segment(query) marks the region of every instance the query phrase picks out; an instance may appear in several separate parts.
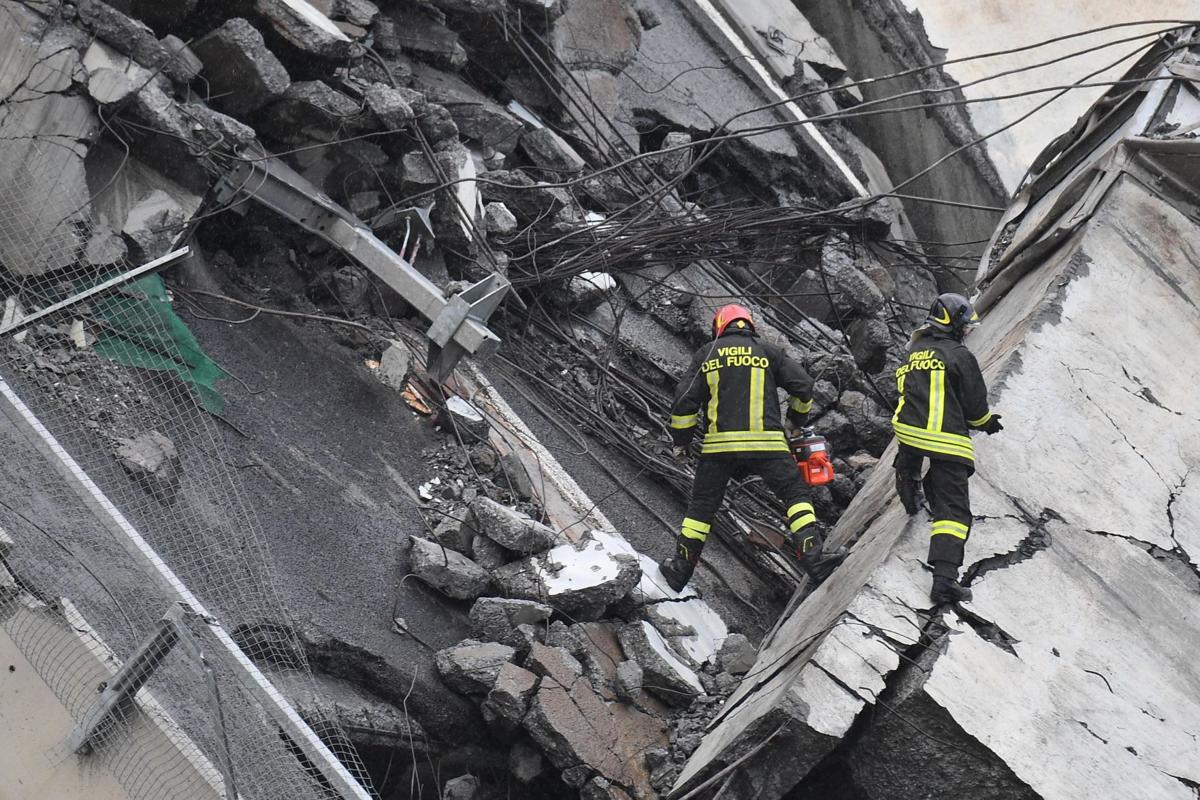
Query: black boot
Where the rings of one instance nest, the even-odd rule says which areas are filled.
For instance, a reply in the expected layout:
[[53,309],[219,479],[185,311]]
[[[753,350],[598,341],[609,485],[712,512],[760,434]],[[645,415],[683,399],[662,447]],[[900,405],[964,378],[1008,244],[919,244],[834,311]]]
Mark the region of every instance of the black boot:
[[972,599],[972,591],[967,587],[963,586],[954,578],[939,575],[935,575],[930,593],[931,600],[936,604],[967,602]]
[[814,584],[819,584],[828,578],[845,559],[848,554],[845,548],[839,548],[833,552],[811,551],[800,559],[800,566]]
[[703,547],[703,543],[687,537],[679,536],[676,542],[676,554],[661,565],[660,570],[668,585],[676,592],[682,592],[692,576],[699,561]]
[[802,569],[816,585],[823,582],[845,558],[847,553],[843,547],[831,552],[824,552],[824,527],[817,521],[806,526],[791,535],[791,543]]
[[896,470],[895,477],[896,488],[903,507],[909,516],[917,514],[924,502],[924,498],[921,481],[919,475],[899,470]]
[[693,575],[695,568],[695,564],[678,556],[674,556],[660,565],[660,571],[669,586],[676,592],[682,592]]

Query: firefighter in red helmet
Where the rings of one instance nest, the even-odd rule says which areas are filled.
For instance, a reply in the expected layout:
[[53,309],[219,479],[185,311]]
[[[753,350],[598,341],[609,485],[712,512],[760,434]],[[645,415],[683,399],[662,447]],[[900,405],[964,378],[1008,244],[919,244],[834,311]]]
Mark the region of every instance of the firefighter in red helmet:
[[689,504],[677,538],[675,555],[663,564],[660,571],[674,590],[680,592],[691,578],[730,479],[759,474],[786,509],[789,539],[802,568],[815,582],[825,579],[845,555],[822,553],[823,531],[793,458],[780,420],[778,388],[788,391],[788,424],[802,427],[812,407],[813,380],[779,348],[758,338],[750,310],[741,305],[731,304],[719,308],[713,318],[713,340],[697,351],[676,389],[670,425],[676,456],[682,458],[698,430],[704,429]]

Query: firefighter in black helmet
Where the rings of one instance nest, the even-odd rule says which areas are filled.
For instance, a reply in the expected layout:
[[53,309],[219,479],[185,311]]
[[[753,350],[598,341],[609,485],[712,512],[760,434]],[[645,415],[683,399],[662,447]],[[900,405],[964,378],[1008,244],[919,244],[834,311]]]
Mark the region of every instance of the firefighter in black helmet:
[[688,508],[677,539],[675,555],[662,565],[661,572],[673,589],[680,592],[691,578],[730,478],[758,474],[785,506],[791,544],[803,569],[815,582],[825,579],[845,555],[822,553],[823,534],[780,422],[778,388],[788,391],[788,423],[799,428],[812,408],[813,380],[779,348],[757,338],[750,310],[732,303],[717,310],[713,322],[713,341],[698,350],[677,388],[672,408],[671,431],[676,457],[682,458],[703,420],[705,428]]
[[[899,447],[894,463],[897,492],[908,514],[918,513],[922,485],[931,510],[932,520],[928,560],[933,569],[932,600],[936,603],[970,600],[971,591],[957,582],[972,521],[968,482],[974,471],[974,453],[969,431],[978,430],[993,434],[1002,430],[1000,416],[989,411],[986,385],[974,355],[962,344],[966,335],[979,321],[972,304],[962,295],[947,292],[935,300],[924,325],[914,332],[908,353],[896,372],[899,401],[892,421]],[[922,482],[921,471],[925,458],[930,466]]]

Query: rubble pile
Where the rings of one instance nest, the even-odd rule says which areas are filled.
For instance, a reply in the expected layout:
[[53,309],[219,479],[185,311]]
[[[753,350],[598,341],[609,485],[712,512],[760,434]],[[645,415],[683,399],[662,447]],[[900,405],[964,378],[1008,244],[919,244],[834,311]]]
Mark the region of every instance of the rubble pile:
[[[732,109],[762,106],[761,87],[731,71],[714,79],[694,70],[663,75],[663,64],[737,62],[717,46],[695,10],[664,0],[429,0],[258,0],[254,3],[128,0],[24,3],[0,0],[0,37],[23,41],[10,62],[19,80],[0,94],[21,102],[26,130],[52,117],[70,167],[52,194],[28,188],[22,202],[46,204],[37,254],[0,234],[3,296],[21,275],[48,274],[84,259],[93,268],[156,259],[189,235],[207,269],[245,296],[250,306],[360,322],[335,338],[374,364],[380,379],[408,401],[414,352],[396,338],[415,311],[344,251],[241,199],[224,209],[203,198],[238,165],[278,157],[451,296],[493,271],[508,276],[526,301],[497,322],[507,357],[551,406],[569,410],[574,426],[648,465],[666,455],[666,404],[692,349],[709,338],[712,312],[728,295],[749,297],[763,337],[785,348],[817,378],[815,425],[833,442],[839,479],[814,494],[821,516],[834,520],[865,483],[890,437],[891,380],[885,379],[912,313],[903,299],[930,295],[934,278],[890,259],[876,244],[905,223],[894,210],[852,209],[791,230],[787,211],[825,211],[853,200],[860,177],[793,129],[730,140],[716,156],[697,147],[711,137],[779,122],[764,110],[731,119]],[[428,525],[401,537],[410,574],[470,620],[472,638],[436,651],[435,666],[446,684],[479,706],[479,744],[507,754],[511,774],[535,797],[652,798],[671,782],[696,747],[698,732],[749,667],[751,645],[693,593],[666,590],[654,562],[611,529],[569,537],[544,523],[540,491],[521,462],[489,441],[494,422],[468,401],[453,395],[427,410],[447,438],[427,456],[416,493]],[[129,472],[167,503],[178,482],[175,448],[159,432],[126,424],[121,406],[150,403],[140,388],[71,331],[36,326],[11,346],[24,373],[83,414]],[[816,48],[793,65],[807,89],[824,91],[825,112],[861,102],[839,73]],[[0,178],[29,157],[28,136],[11,136],[19,115],[0,105]],[[499,786],[491,775],[462,775],[441,787],[445,797],[480,798]],[[833,145],[853,165],[868,155],[849,130],[839,131]],[[635,222],[681,244],[659,249],[620,230]],[[773,209],[769,224],[726,225],[761,207]],[[190,297],[186,306],[198,317],[211,312]],[[752,553],[767,573],[780,569]]]
[[[666,587],[653,561],[634,552],[621,536],[601,531],[526,556],[496,541],[514,542],[513,531],[538,526],[524,514],[479,497],[458,527],[467,536],[448,535],[443,525],[427,539],[412,538],[414,574],[449,597],[464,600],[459,581],[443,580],[443,573],[491,575],[493,596],[472,587],[471,638],[437,652],[437,668],[448,687],[477,700],[489,731],[500,740],[514,744],[512,758],[523,765],[512,773],[522,782],[553,782],[547,771],[524,766],[538,754],[559,773],[559,780],[584,797],[646,798],[665,788],[698,743],[697,733],[753,661],[754,650],[744,636],[729,633],[720,618],[690,591],[678,595]],[[467,558],[465,552],[474,553],[479,565]],[[481,549],[479,539],[496,546]]]

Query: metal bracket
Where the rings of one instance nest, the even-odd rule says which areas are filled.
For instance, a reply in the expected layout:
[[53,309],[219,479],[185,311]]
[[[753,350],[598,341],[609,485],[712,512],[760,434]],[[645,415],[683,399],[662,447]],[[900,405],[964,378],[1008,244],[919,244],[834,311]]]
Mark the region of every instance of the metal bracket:
[[93,706],[84,716],[67,740],[66,745],[72,752],[83,754],[90,752],[92,743],[103,724],[146,683],[177,642],[179,627],[185,612],[183,604],[176,602],[168,609],[153,631],[140,645],[103,687],[99,698]]
[[[249,197],[333,245],[377,276],[432,323],[428,334],[437,356],[429,371],[440,381],[449,375],[462,355],[486,356],[498,348],[500,340],[486,324],[511,287],[507,279],[495,272],[454,298],[447,299],[439,287],[414,268],[410,261],[377,238],[368,226],[279,159],[265,152],[240,161],[216,184],[216,200],[226,205],[239,196]],[[388,222],[404,218],[409,234],[416,232],[418,238],[432,233],[426,209],[413,208],[389,212]]]

